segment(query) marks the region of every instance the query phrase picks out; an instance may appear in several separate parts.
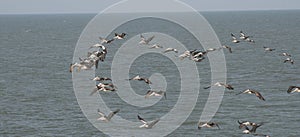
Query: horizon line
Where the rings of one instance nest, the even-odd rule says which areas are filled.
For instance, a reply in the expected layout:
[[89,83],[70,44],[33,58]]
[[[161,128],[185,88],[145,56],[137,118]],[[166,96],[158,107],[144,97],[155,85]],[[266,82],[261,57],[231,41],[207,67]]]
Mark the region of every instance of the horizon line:
[[[26,12],[24,13],[0,13],[0,15],[44,15],[67,14],[99,14],[100,12],[96,13],[98,12]],[[199,10],[197,11],[201,13],[208,12],[247,12],[264,11],[293,11],[300,10],[300,9],[249,9],[245,10],[205,10],[199,11]],[[113,12],[112,13],[117,14],[121,14],[132,13],[130,12]],[[134,12],[137,13],[144,13],[142,12]],[[163,13],[165,12],[161,12],[159,13]],[[176,13],[178,12],[173,12]]]

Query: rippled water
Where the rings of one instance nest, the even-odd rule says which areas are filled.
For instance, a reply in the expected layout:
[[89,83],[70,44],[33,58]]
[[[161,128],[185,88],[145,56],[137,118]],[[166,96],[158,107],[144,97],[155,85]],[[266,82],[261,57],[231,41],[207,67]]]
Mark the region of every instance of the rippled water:
[[[286,91],[289,85],[299,85],[300,80],[299,73],[300,73],[298,60],[300,60],[299,42],[300,32],[300,11],[268,11],[266,12],[213,12],[203,13],[216,32],[222,44],[232,45],[233,54],[224,51],[226,58],[228,83],[234,85],[235,91],[225,91],[224,97],[221,106],[212,121],[218,122],[223,130],[207,129],[197,130],[197,123],[209,91],[202,89],[210,83],[210,69],[208,60],[197,63],[201,80],[201,89],[197,104],[189,118],[174,132],[169,136],[244,136],[238,128],[237,120],[247,120],[266,123],[256,132],[280,137],[285,136],[295,137],[300,135],[299,128],[300,117],[299,94],[288,95]],[[72,61],[74,48],[79,37],[85,26],[94,15],[0,15],[0,46],[1,64],[0,75],[0,136],[106,136],[89,123],[81,111],[74,93],[72,83],[72,76],[68,71],[69,65]],[[149,76],[154,73],[162,73],[168,83],[167,92],[168,100],[162,100],[153,106],[145,108],[130,106],[120,99],[116,93],[108,94],[100,94],[110,108],[122,108],[121,117],[132,121],[137,122],[136,114],[140,114],[147,119],[151,119],[162,116],[174,106],[178,98],[180,85],[180,80],[177,67],[167,58],[158,54],[147,54],[134,61],[130,69],[130,77],[138,74]],[[158,29],[163,32],[170,33],[175,37],[183,37],[180,41],[186,44],[190,49],[199,48],[187,35],[182,35],[183,30],[173,30],[167,27],[168,22],[162,23],[158,21],[151,25],[158,26],[149,29]],[[230,32],[237,34],[241,30],[254,37],[256,44],[241,43],[237,45],[231,43]],[[143,22],[133,22],[118,30],[127,32],[131,38],[140,32],[143,27],[138,26],[148,21],[143,19]],[[117,48],[116,46],[109,49],[111,54],[108,54],[107,61],[101,64],[100,69],[95,73],[110,76],[110,63]],[[267,99],[264,103],[251,95],[242,95],[236,96],[235,94],[248,88],[257,89]],[[295,65],[283,64],[283,57],[277,56],[282,52],[287,52],[293,55]],[[131,82],[133,89],[139,94],[143,95],[148,87],[138,82]],[[262,46],[277,48],[274,52],[265,53]],[[120,88],[118,92],[123,92]],[[94,42],[98,40],[93,38]]]

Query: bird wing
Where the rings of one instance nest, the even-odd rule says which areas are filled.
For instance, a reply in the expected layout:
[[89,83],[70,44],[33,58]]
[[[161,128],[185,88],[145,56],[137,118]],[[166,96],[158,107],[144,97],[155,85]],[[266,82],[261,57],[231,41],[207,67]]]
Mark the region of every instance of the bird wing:
[[231,33],[232,39],[236,40],[237,39],[233,33]]
[[173,50],[172,48],[169,48],[165,49],[164,53],[169,52]]
[[152,41],[155,36],[153,34],[153,36],[149,38],[146,40],[145,41],[146,43],[150,43],[148,42]]
[[92,91],[90,94],[90,96],[96,93],[96,92],[100,89],[96,86]]
[[105,117],[105,114],[104,113],[100,111],[100,109],[97,110],[97,111],[99,115],[102,115],[100,116]]
[[145,83],[150,84],[152,84],[152,82],[147,78],[141,78],[143,79]]
[[157,123],[158,123],[160,119],[157,119],[153,121],[148,124],[149,129],[150,128],[152,127]]
[[118,109],[110,113],[107,117],[107,119],[111,119],[114,115],[120,111],[120,109]]
[[148,90],[145,96],[145,98],[146,98],[150,97],[153,92],[152,90]]
[[213,123],[219,128],[217,129],[221,129],[219,125],[217,123]]
[[264,97],[257,91],[253,91],[256,96],[261,100],[265,101]]
[[147,121],[146,121],[138,115],[137,116],[138,118],[142,123],[147,124]]
[[243,31],[240,31],[240,35],[244,37],[245,37],[245,33],[244,35]]

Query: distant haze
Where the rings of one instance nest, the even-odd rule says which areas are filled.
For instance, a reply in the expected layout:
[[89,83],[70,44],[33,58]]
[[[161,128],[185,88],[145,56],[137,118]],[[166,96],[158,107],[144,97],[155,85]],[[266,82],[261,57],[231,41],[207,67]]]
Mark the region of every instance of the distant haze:
[[[122,0],[0,0],[0,14],[27,14],[36,13],[34,14],[41,13],[97,13],[103,10],[109,6],[118,2]],[[283,10],[300,9],[300,0],[251,0],[247,1],[235,0],[180,0],[186,3],[191,6],[195,9],[199,11],[218,11],[239,10]]]

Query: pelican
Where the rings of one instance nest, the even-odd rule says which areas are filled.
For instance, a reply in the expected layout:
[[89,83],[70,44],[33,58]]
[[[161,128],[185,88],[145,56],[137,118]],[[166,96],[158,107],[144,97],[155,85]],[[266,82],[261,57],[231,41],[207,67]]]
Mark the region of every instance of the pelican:
[[237,40],[237,39],[233,33],[231,33],[232,38],[232,42],[235,43],[239,43],[241,41]]
[[166,100],[166,92],[164,91],[158,91],[148,90],[145,96],[145,98],[149,98],[151,96],[164,96]]
[[284,63],[289,62],[292,64],[294,64],[294,60],[290,58],[286,58],[284,61]]
[[118,109],[112,112],[107,116],[102,112],[98,109],[98,113],[100,116],[101,117],[96,120],[106,121],[104,122],[109,122],[114,115],[120,111],[120,109]]
[[141,34],[140,36],[141,40],[139,43],[140,44],[148,45],[150,41],[152,41],[155,36],[154,35],[147,39]]
[[298,86],[289,86],[289,89],[288,87],[287,93],[291,94],[290,93],[300,92],[300,87]]
[[237,94],[238,95],[244,93],[253,94],[261,100],[265,101],[264,97],[257,91],[249,89],[246,90]]
[[198,57],[195,57],[191,58],[192,61],[199,62],[203,61],[205,58],[206,57],[202,57],[196,58]]
[[[233,89],[232,85],[227,84],[219,82],[217,82],[213,85],[216,86],[220,86],[218,87],[223,86],[226,88],[230,90],[234,90],[234,87]],[[209,87],[204,87],[204,89],[207,89],[211,87],[212,86],[207,86]]]
[[138,75],[129,79],[130,80],[134,80],[143,81],[148,84],[152,84],[152,82],[147,78],[141,77]]
[[228,45],[224,45],[220,48],[218,49],[228,49],[229,52],[232,53],[232,51],[231,47],[227,46]]
[[264,47],[263,47],[265,51],[265,52],[270,51],[274,51],[275,49],[274,48]]
[[208,48],[206,51],[207,53],[210,52],[217,50],[216,48]]
[[91,63],[71,63],[69,69],[70,72],[73,72],[74,68],[77,67],[77,71],[80,72],[80,70],[87,70],[91,69],[94,64],[94,62],[89,62]]
[[94,78],[90,80],[97,81],[103,81],[107,80],[111,81],[111,79],[107,77],[101,77],[97,76]]
[[246,38],[245,40],[246,42],[255,43],[255,41],[249,38]]
[[116,89],[118,88],[114,85],[109,83],[100,83],[96,85],[93,90],[90,94],[91,95],[92,95],[97,92],[101,91],[106,92],[110,92],[118,90]]
[[216,128],[220,129],[219,125],[217,123],[213,122],[209,122],[203,123],[204,122],[199,122],[198,127],[199,130],[204,127],[210,128],[214,127],[218,127]]
[[179,55],[179,58],[182,60],[187,57],[190,57],[191,53],[190,55],[190,51],[185,51],[183,54]]
[[238,121],[240,120],[236,121],[240,124],[239,127],[239,129],[241,129],[246,126],[251,126],[256,125],[258,124],[248,121]]
[[162,48],[164,47],[158,44],[154,44],[148,48],[152,49],[154,48],[158,49],[156,48]]
[[108,44],[114,41],[114,39],[109,39],[111,40],[107,39],[104,38],[100,37],[99,37],[101,44]]
[[242,132],[245,134],[255,133],[257,128],[263,125],[264,124],[255,124],[250,126],[252,126],[252,127],[250,130],[249,127],[245,126],[245,130]]
[[142,128],[146,128],[149,129],[153,127],[156,123],[158,123],[160,119],[157,119],[149,122],[145,120],[138,115],[137,114],[138,119],[144,124],[138,127]]
[[120,33],[122,34],[115,33],[115,35],[114,39],[116,39],[120,40],[124,39],[124,37],[128,34],[124,33]]
[[174,48],[169,48],[165,49],[166,50],[162,53],[165,53],[173,51],[176,53],[178,53],[178,50]]
[[291,57],[291,55],[285,52],[282,53],[278,55],[283,56]]

